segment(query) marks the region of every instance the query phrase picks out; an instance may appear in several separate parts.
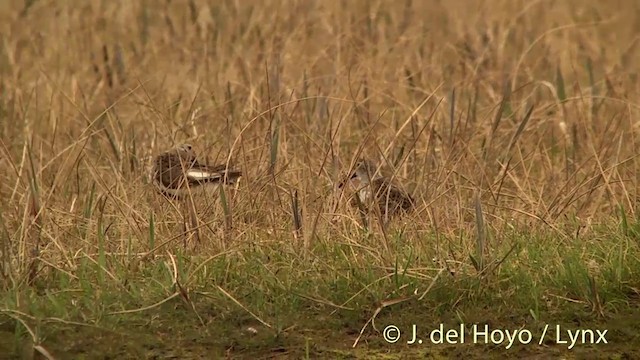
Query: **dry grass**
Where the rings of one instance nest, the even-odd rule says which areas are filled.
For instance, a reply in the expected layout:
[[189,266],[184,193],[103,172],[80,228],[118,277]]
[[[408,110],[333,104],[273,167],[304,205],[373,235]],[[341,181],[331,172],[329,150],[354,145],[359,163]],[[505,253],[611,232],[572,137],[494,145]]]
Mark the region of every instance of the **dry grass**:
[[[150,1],[31,1],[0,4],[0,283],[4,291],[0,329],[14,339],[0,344],[11,354],[75,357],[92,351],[138,357],[196,357],[214,350],[221,356],[344,357],[382,355],[391,348],[411,354],[413,347],[385,344],[376,330],[364,329],[367,353],[348,350],[373,312],[389,323],[492,322],[497,325],[539,327],[554,322],[611,326],[613,318],[636,318],[640,281],[640,214],[636,213],[640,169],[638,127],[640,5],[636,0],[594,1],[326,1],[207,2],[198,0]],[[238,187],[182,205],[157,195],[148,181],[151,156],[184,141],[193,144],[203,160],[232,163],[245,173]],[[367,227],[336,184],[360,155],[383,161],[419,203],[415,212],[383,229],[373,214]],[[637,339],[637,324],[615,328],[608,349],[618,356],[637,351],[623,345]],[[566,346],[523,346],[522,351],[559,354]],[[460,346],[450,351],[471,356],[494,348]],[[124,339],[113,334],[136,326],[149,330]],[[105,346],[96,350],[87,339],[102,338]],[[259,328],[256,337],[244,333],[246,326]]]

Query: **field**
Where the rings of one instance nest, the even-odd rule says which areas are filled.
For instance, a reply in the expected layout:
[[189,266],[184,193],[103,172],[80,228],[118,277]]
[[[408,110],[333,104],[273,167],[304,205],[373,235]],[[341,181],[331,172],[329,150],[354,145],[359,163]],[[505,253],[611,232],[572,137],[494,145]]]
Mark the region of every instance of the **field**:
[[[640,359],[640,133],[640,2],[634,0],[320,1],[87,0],[53,1],[0,1],[0,358],[48,359],[233,358],[260,359],[567,358]],[[158,194],[149,177],[154,156],[181,143],[192,144],[202,162],[225,163],[244,172],[239,184],[173,201]],[[414,211],[385,221],[379,212],[363,214],[351,205],[352,189],[337,186],[359,158],[373,159],[417,201]]]

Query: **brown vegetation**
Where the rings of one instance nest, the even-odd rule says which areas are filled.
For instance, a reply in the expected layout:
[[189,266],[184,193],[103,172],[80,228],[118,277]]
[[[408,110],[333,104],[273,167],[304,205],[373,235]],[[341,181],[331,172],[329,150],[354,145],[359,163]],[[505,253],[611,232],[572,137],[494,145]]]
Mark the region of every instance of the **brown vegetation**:
[[[33,1],[3,1],[0,10],[0,284],[8,295],[3,300],[0,330],[18,334],[14,327],[30,329],[16,339],[32,339],[27,351],[43,354],[79,354],[77,348],[49,345],[34,328],[47,323],[118,327],[101,319],[156,311],[166,324],[154,328],[159,335],[187,317],[198,333],[224,328],[230,314],[245,314],[251,321],[292,341],[284,344],[246,345],[220,329],[216,348],[239,357],[249,348],[262,356],[278,348],[286,349],[282,356],[338,357],[326,348],[350,348],[371,313],[401,307],[402,319],[414,321],[410,303],[416,302],[423,319],[471,321],[478,313],[516,326],[557,318],[579,305],[601,326],[612,316],[627,317],[640,292],[640,224],[636,210],[640,176],[638,127],[640,3],[634,0],[336,1]],[[152,155],[186,142],[193,144],[205,161],[231,163],[244,173],[236,187],[180,206],[155,193],[149,177]],[[416,209],[387,227],[362,228],[364,220],[348,204],[348,196],[336,184],[361,155],[388,166],[416,200]],[[292,337],[291,332],[305,330],[303,318],[317,321],[311,330],[340,319],[335,330]],[[184,314],[168,319],[161,306],[184,299]],[[390,350],[375,330],[365,328],[372,349]],[[66,332],[59,343],[74,342]],[[618,356],[635,350],[615,348]],[[632,341],[620,335],[617,344]],[[244,328],[240,320],[229,328]]]

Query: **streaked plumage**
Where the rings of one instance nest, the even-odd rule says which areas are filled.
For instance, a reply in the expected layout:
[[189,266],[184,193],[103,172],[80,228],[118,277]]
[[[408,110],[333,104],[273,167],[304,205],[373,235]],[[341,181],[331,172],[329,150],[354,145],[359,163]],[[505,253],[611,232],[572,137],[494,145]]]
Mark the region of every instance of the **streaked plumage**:
[[385,219],[401,212],[406,212],[413,208],[415,203],[412,197],[390,179],[377,172],[377,167],[372,162],[365,160],[360,160],[344,181],[339,184],[340,188],[351,182],[356,190],[354,197],[351,202],[352,206],[358,207],[358,199],[364,207],[364,210],[371,211],[375,209],[372,205],[377,207]]
[[212,166],[198,162],[196,155],[191,145],[187,144],[181,144],[175,148],[159,154],[154,160],[153,173],[153,182],[159,192],[168,197],[178,198],[192,191],[200,190],[207,185],[232,184],[243,174],[237,170],[228,170],[224,164]]

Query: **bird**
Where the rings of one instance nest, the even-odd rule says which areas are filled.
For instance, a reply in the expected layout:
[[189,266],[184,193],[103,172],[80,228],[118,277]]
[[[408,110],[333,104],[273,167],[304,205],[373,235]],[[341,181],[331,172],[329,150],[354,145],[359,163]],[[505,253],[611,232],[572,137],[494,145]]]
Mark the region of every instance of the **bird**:
[[228,169],[225,164],[217,165],[211,165],[199,162],[192,145],[185,143],[179,145],[156,156],[153,162],[152,176],[154,185],[160,193],[169,198],[181,198],[192,191],[198,191],[202,190],[209,185],[230,184],[234,184],[242,175],[242,171]]
[[351,201],[351,205],[365,211],[375,211],[379,210],[384,219],[388,219],[396,214],[405,213],[411,210],[415,205],[414,199],[395,182],[380,173],[377,166],[371,161],[366,159],[359,159],[352,171],[348,174],[344,180],[339,183],[338,187],[343,189],[349,182],[356,190],[355,196]]

